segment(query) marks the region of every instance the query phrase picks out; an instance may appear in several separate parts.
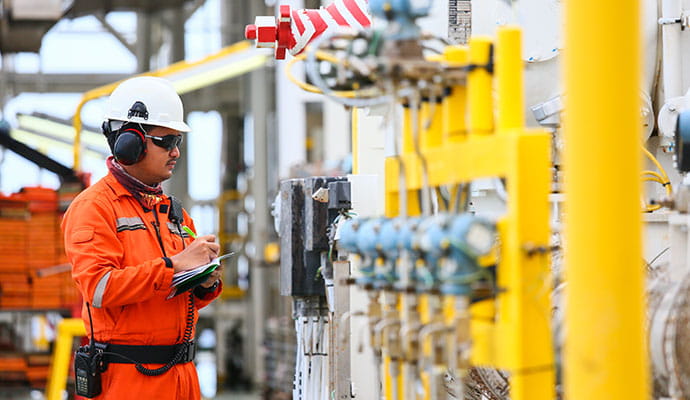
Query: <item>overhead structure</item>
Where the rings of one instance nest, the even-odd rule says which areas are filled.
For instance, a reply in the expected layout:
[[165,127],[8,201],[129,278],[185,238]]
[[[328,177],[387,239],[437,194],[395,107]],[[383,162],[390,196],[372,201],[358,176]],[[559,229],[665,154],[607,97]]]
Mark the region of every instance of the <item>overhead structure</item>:
[[26,0],[24,1],[4,1],[0,3],[0,53],[29,52],[37,52],[40,48],[43,35],[64,15],[66,8],[70,6],[73,1],[65,0]]
[[204,1],[180,0],[159,0],[155,1],[145,0],[23,0],[21,1],[3,1],[0,5],[0,53],[33,52],[39,52],[44,35],[62,18],[74,18],[92,14],[104,15],[111,11],[139,11],[150,12],[183,7],[188,4],[193,9]]
[[158,0],[154,1],[148,0],[70,0],[71,5],[68,12],[66,13],[66,17],[76,17],[89,14],[102,13],[113,11],[137,10],[142,11],[157,11],[162,9],[177,8],[182,7],[186,4],[199,3],[199,1],[189,0]]

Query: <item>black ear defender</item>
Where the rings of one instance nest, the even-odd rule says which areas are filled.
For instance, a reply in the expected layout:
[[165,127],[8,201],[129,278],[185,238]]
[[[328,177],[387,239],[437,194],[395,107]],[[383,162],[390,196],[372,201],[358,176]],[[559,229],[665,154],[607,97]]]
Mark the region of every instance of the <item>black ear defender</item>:
[[127,124],[122,127],[116,135],[113,147],[113,155],[118,162],[125,165],[130,165],[134,164],[142,159],[146,153],[145,136],[141,129],[137,126],[133,124]]
[[[146,145],[144,128],[141,124],[133,123],[124,123],[120,128],[115,131],[112,130],[111,121],[105,121],[102,126],[102,130],[108,141],[109,146],[114,157],[118,162],[124,165],[131,165],[136,163],[142,159],[146,153]],[[137,100],[128,111],[128,118],[137,117],[147,119],[149,115],[145,104]]]

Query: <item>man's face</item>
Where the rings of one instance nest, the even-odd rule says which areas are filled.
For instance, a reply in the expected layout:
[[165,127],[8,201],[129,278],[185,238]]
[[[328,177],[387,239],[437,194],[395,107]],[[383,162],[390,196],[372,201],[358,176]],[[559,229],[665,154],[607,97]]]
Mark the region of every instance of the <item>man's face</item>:
[[[124,167],[129,174],[135,177],[144,183],[152,186],[170,178],[177,160],[180,156],[180,151],[177,146],[173,147],[169,150],[156,144],[162,141],[146,137],[146,153],[142,160],[132,165]],[[155,127],[145,133],[149,136],[162,137],[170,135],[181,136],[180,132],[169,128],[161,127]]]

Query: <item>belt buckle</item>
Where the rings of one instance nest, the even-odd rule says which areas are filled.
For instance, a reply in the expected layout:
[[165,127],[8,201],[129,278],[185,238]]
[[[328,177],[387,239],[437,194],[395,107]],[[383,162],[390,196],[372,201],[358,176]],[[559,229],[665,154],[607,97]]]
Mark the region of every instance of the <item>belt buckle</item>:
[[184,346],[186,347],[185,362],[189,362],[193,361],[195,357],[196,349],[195,340],[191,340],[193,341],[185,342]]

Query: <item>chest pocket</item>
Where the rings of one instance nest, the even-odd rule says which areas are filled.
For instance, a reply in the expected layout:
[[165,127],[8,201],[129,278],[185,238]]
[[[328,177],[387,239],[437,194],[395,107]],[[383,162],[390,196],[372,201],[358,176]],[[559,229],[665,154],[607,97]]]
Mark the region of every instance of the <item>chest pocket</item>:
[[143,220],[139,217],[122,217],[117,219],[117,232],[129,231],[142,230],[147,230],[146,226]]

